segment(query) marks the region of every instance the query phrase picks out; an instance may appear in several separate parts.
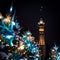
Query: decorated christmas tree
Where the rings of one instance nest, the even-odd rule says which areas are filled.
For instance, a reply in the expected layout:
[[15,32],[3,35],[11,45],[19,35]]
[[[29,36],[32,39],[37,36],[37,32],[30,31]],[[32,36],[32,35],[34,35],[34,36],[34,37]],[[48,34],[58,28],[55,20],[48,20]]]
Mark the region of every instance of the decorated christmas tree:
[[55,44],[51,50],[51,51],[50,55],[49,60],[60,60],[60,53],[58,48],[60,48]]
[[20,36],[19,34],[20,34],[21,27],[20,26],[15,17],[16,17],[15,12],[13,14],[13,6],[11,6],[9,12],[9,14],[6,14],[6,17],[2,16],[1,12],[0,15],[0,54],[1,60],[40,60],[39,57],[39,51],[37,46],[34,40],[34,36],[33,38],[32,35],[30,31],[27,31]]

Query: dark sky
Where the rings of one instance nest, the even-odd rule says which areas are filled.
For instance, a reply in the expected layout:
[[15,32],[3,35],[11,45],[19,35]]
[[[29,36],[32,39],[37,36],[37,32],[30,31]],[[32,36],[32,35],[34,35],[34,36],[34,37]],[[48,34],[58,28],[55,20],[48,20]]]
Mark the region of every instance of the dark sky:
[[[22,32],[24,30],[28,30],[29,29],[36,38],[37,40],[38,35],[37,31],[38,33],[38,27],[37,23],[38,23],[40,17],[43,17],[46,24],[45,27],[46,29],[45,30],[46,34],[45,32],[46,37],[45,35],[46,41],[47,46],[51,46],[49,47],[53,46],[54,42],[58,44],[59,46],[60,40],[60,4],[58,0],[54,1],[48,0],[32,0],[34,1],[30,0],[31,1],[27,0],[29,1],[23,0],[13,0],[14,11],[15,10],[16,10],[16,14],[17,20],[21,23],[19,24],[23,27]],[[12,0],[1,0],[0,3],[0,10],[3,14],[4,16],[6,12],[7,13],[9,9],[12,2]]]

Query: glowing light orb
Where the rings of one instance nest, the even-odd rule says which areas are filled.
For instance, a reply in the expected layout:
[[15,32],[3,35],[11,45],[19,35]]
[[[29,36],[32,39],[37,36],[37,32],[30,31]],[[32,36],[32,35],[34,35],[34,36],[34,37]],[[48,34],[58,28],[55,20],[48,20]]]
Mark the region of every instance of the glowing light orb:
[[10,35],[6,35],[7,40],[8,39],[10,39],[14,36]]
[[27,35],[31,35],[31,32],[29,31],[26,32]]
[[0,19],[2,19],[3,18],[1,12],[0,15]]
[[40,17],[40,22],[39,20],[38,25],[43,24],[44,25],[45,24],[42,17],[41,19]]
[[43,24],[43,21],[40,21],[40,24]]
[[6,20],[8,19],[6,17],[4,20],[5,23],[10,23],[10,20]]
[[8,16],[4,19],[4,22],[7,23],[5,24],[10,23],[10,19],[11,19],[10,15],[6,15]]
[[24,45],[23,45],[19,47],[18,46],[18,50],[24,50]]
[[1,38],[0,41],[1,43]]
[[20,47],[21,50],[25,49],[24,48],[24,45]]
[[36,54],[37,57],[39,57],[39,54]]
[[56,50],[52,49],[53,52]]
[[13,8],[13,6],[10,7],[10,12],[12,12]]
[[15,22],[13,20],[12,23],[13,27],[15,24]]
[[27,44],[29,48],[31,45],[31,44]]
[[22,35],[23,39],[24,38],[28,37],[26,35]]

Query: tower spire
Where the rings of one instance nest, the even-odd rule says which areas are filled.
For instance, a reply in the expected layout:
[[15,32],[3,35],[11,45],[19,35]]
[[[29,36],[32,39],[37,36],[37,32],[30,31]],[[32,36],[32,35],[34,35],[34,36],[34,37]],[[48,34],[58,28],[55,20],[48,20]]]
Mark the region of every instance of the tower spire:
[[39,23],[38,21],[39,33],[39,43],[38,41],[40,53],[41,60],[45,60],[46,56],[46,50],[45,46],[46,48],[45,41],[45,25],[44,27],[45,23],[43,19],[43,18],[40,18]]

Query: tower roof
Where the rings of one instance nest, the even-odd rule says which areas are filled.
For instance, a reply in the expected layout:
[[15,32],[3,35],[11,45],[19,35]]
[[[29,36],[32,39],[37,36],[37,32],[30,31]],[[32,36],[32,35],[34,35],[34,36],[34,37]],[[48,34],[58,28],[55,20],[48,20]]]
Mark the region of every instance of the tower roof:
[[38,21],[38,25],[44,24],[43,25],[45,24],[43,18],[40,18],[39,23]]

